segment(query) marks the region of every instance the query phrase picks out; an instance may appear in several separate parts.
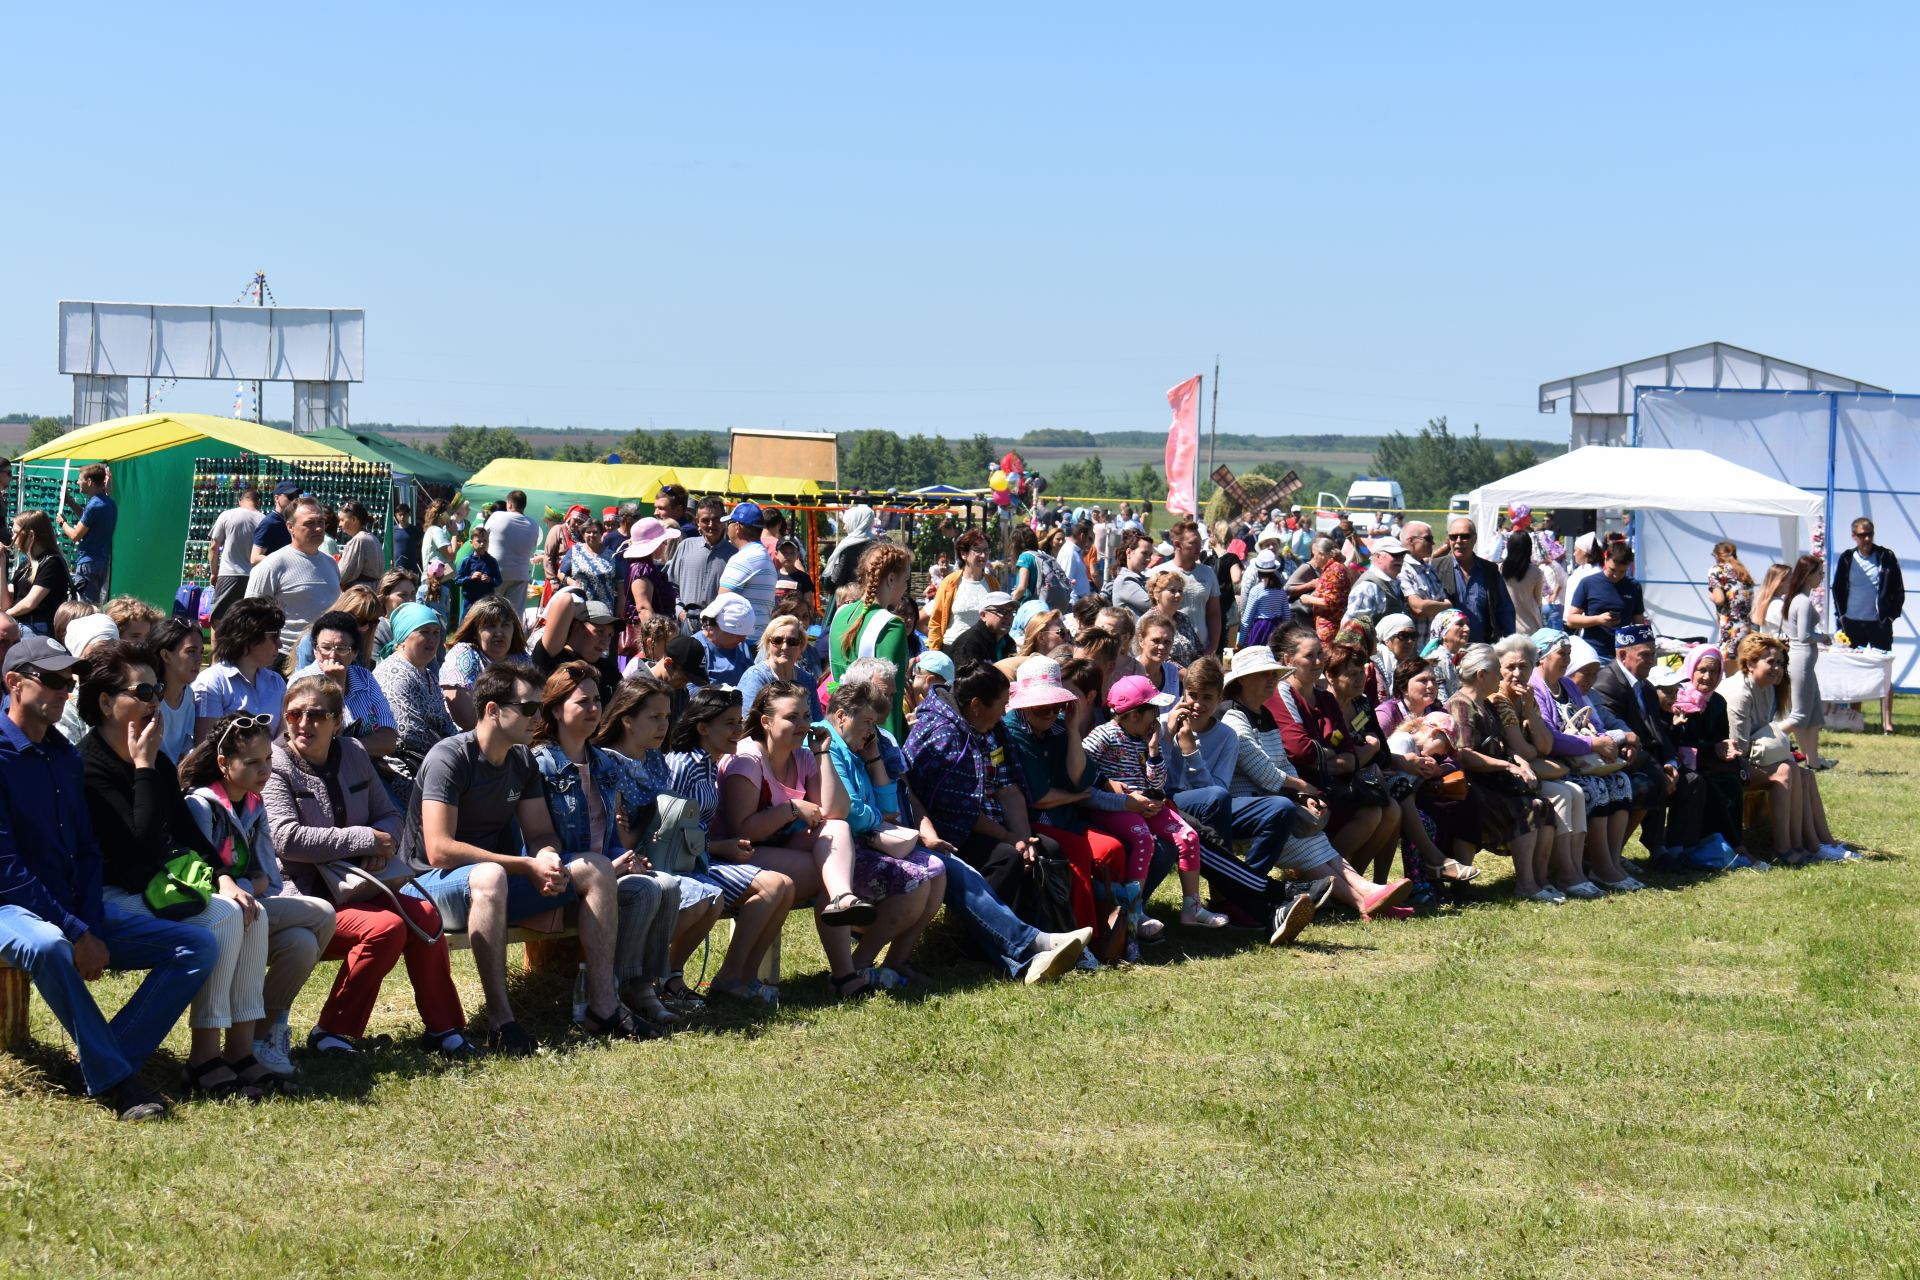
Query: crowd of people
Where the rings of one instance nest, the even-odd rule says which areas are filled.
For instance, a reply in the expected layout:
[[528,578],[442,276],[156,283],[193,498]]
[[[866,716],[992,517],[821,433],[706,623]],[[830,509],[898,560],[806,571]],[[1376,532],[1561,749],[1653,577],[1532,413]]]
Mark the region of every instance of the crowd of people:
[[[1471,520],[1314,531],[1296,509],[1152,533],[1130,507],[933,531],[937,559],[922,580],[893,513],[859,502],[842,513],[832,553],[816,565],[783,512],[664,487],[652,507],[572,508],[544,532],[518,491],[482,515],[455,501],[396,524],[391,564],[364,508],[330,509],[289,482],[220,516],[209,553],[211,633],[124,596],[92,602],[60,579],[46,512],[14,518],[20,567],[0,627],[0,959],[27,972],[75,1043],[87,1092],[129,1119],[166,1113],[139,1072],[184,1011],[191,1034],[183,1085],[195,1095],[252,1100],[299,1090],[290,1009],[320,962],[339,961],[302,1056],[358,1055],[383,979],[404,960],[427,1050],[450,1058],[535,1052],[506,980],[509,929],[576,929],[582,958],[574,1021],[585,1036],[634,1039],[666,1035],[713,1003],[776,1004],[780,974],[767,960],[791,911],[810,912],[839,999],[925,985],[919,943],[942,909],[979,959],[1030,984],[1147,956],[1174,929],[1252,928],[1279,947],[1331,911],[1385,923],[1446,902],[1483,873],[1483,853],[1511,859],[1513,893],[1544,905],[1638,891],[1648,870],[1848,860],[1820,798],[1817,691],[1808,691],[1818,560],[1754,580],[1727,546],[1710,575],[1720,634],[1661,661],[1626,541],[1582,537],[1571,550],[1517,507],[1495,563],[1479,555]],[[1836,570],[1836,612],[1862,637],[1900,613],[1900,571],[1866,526]],[[448,933],[468,939],[484,1003],[477,1035],[450,973]],[[132,1000],[109,1019],[86,986],[106,968],[149,971]],[[1769,797],[1766,861],[1746,845],[1745,796]],[[724,917],[732,928],[711,980],[688,966]],[[1178,911],[1153,910],[1158,885],[1177,876]],[[83,564],[73,583],[107,582],[105,558]]]

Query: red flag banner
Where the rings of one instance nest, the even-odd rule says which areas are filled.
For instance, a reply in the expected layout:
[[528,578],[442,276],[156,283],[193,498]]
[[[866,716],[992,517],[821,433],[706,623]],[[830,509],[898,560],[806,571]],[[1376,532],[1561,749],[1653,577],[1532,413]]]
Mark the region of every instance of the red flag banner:
[[1198,516],[1197,493],[1198,426],[1201,379],[1199,374],[1168,390],[1167,399],[1174,412],[1165,455],[1165,469],[1169,488],[1165,504],[1170,514]]

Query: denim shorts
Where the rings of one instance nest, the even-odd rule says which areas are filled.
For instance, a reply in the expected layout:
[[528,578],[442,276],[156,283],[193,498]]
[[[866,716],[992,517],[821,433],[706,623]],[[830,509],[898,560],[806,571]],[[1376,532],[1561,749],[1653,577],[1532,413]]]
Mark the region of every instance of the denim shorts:
[[[418,876],[407,892],[423,892],[439,912],[445,929],[454,932],[467,931],[471,900],[470,880],[475,864],[453,868],[433,868]],[[542,894],[531,876],[508,875],[507,920],[511,924],[578,901],[577,891],[570,885],[560,894],[551,896]]]

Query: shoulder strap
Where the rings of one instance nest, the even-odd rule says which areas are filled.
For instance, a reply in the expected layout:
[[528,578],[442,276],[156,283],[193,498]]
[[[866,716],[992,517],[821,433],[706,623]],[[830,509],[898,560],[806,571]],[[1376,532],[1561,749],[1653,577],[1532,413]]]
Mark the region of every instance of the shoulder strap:
[[896,616],[887,610],[875,609],[863,621],[857,646],[857,657],[877,657],[877,646],[888,624],[896,620]]

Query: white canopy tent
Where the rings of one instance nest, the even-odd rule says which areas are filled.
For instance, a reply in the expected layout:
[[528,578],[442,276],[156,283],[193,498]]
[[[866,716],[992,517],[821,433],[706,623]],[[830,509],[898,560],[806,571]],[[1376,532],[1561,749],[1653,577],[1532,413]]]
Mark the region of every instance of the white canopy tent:
[[[1771,558],[1791,563],[1825,513],[1825,497],[1698,449],[1586,446],[1474,490],[1468,498],[1483,554],[1498,561],[1498,516],[1516,501],[1544,510],[1623,508],[1639,513],[1674,513],[1683,524],[1688,517],[1743,516],[1773,517],[1777,521],[1778,547],[1742,545],[1743,554],[1771,551]],[[1710,634],[1714,610],[1706,598],[1703,580],[1708,563],[1668,563],[1675,559],[1646,544],[1649,536],[1668,542],[1661,532],[1672,520],[1636,519],[1639,544],[1636,575],[1646,588],[1649,612],[1669,630],[1680,622]]]

